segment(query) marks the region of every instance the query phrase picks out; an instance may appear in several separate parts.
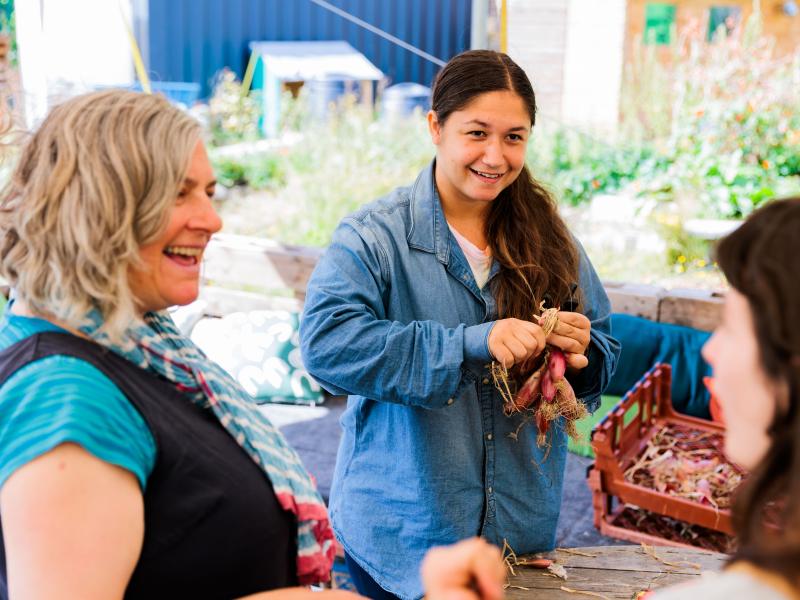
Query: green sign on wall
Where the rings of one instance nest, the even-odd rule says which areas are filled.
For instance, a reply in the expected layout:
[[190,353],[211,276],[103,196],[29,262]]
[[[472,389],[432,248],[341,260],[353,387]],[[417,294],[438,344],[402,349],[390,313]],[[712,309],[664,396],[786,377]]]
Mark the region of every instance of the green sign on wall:
[[670,43],[675,23],[676,11],[676,5],[669,3],[662,3],[648,2],[645,8],[645,24],[643,38],[644,43],[649,44],[665,45]]

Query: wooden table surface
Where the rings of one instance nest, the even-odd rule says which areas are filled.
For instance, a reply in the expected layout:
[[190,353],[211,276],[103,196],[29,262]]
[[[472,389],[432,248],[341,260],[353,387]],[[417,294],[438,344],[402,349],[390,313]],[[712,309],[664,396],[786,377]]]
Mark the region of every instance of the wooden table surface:
[[[563,599],[578,600],[585,598],[631,599],[640,591],[661,588],[698,577],[704,571],[717,571],[722,568],[726,559],[725,555],[705,551],[661,546],[651,547],[660,560],[647,553],[642,545],[607,546],[560,549],[535,556],[549,558],[566,568],[567,580],[556,577],[546,570],[525,566],[514,566],[515,575],[509,574],[509,585],[506,590],[506,598],[523,600],[546,599]],[[520,562],[526,557],[519,557]],[[576,592],[592,592],[583,594]]]

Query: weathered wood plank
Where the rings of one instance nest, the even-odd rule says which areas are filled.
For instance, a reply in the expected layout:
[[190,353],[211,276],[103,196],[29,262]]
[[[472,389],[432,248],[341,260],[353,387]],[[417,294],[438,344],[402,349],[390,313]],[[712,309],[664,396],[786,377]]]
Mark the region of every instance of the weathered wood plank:
[[668,292],[665,288],[648,285],[607,281],[603,283],[611,303],[612,311],[650,319],[657,322],[659,315],[659,306],[662,296]]
[[[568,567],[595,568],[621,570],[662,572],[667,566],[646,553],[641,545],[631,545],[629,546],[604,546],[574,549],[583,554],[574,554],[568,549],[557,549],[547,554],[547,557],[552,558]],[[670,571],[692,575],[696,575],[699,570],[684,563],[698,564],[704,570],[719,570],[726,559],[726,555],[698,550],[660,546],[655,548],[655,553],[664,560],[681,565],[680,567],[669,566]],[[588,553],[595,556],[583,556]]]
[[506,591],[506,598],[521,600],[575,598],[581,596],[562,590],[562,586],[578,591],[585,591],[615,599],[630,599],[639,591],[659,588],[689,580],[698,576],[704,571],[716,571],[722,568],[726,559],[724,555],[697,550],[678,548],[658,547],[654,550],[660,558],[675,565],[667,565],[647,554],[642,546],[606,546],[571,549],[582,554],[574,554],[562,549],[538,555],[554,559],[566,569],[568,579],[564,580],[556,577],[545,570],[521,566],[515,567],[516,575],[509,575],[509,587]]
[[658,320],[662,322],[682,325],[708,331],[712,331],[721,321],[724,301],[724,293],[709,290],[691,289],[674,289],[663,295],[660,302]]
[[203,273],[205,283],[236,284],[246,289],[262,291],[281,289],[289,289],[300,295],[304,295],[308,279],[323,251],[321,249],[284,245],[271,240],[246,236],[226,235],[216,235],[206,249]]
[[206,301],[205,314],[212,316],[222,316],[241,311],[262,310],[286,310],[292,312],[302,312],[302,300],[297,298],[280,297],[210,286],[206,286],[201,291],[199,300]]

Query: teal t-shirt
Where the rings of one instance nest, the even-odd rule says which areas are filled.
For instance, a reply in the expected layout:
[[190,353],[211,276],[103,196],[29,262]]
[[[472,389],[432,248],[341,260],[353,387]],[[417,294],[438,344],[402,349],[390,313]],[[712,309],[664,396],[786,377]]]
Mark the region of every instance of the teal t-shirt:
[[[76,443],[99,459],[126,469],[136,476],[143,490],[155,463],[156,448],[153,437],[142,416],[110,379],[92,365],[80,359],[66,356],[51,356],[33,362],[19,369],[0,388],[0,488],[15,470],[63,443]],[[7,311],[0,321],[0,351],[36,333],[64,330],[45,320],[14,315]]]

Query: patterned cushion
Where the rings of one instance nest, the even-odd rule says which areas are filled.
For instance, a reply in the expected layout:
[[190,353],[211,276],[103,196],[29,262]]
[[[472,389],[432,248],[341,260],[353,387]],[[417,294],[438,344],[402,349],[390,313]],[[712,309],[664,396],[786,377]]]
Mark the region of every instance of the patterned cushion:
[[217,362],[225,369],[260,403],[320,404],[324,398],[320,387],[305,370],[301,360],[298,331],[299,315],[293,312],[274,310],[255,311],[234,313],[221,318],[202,318],[192,329],[191,338],[211,359]]

